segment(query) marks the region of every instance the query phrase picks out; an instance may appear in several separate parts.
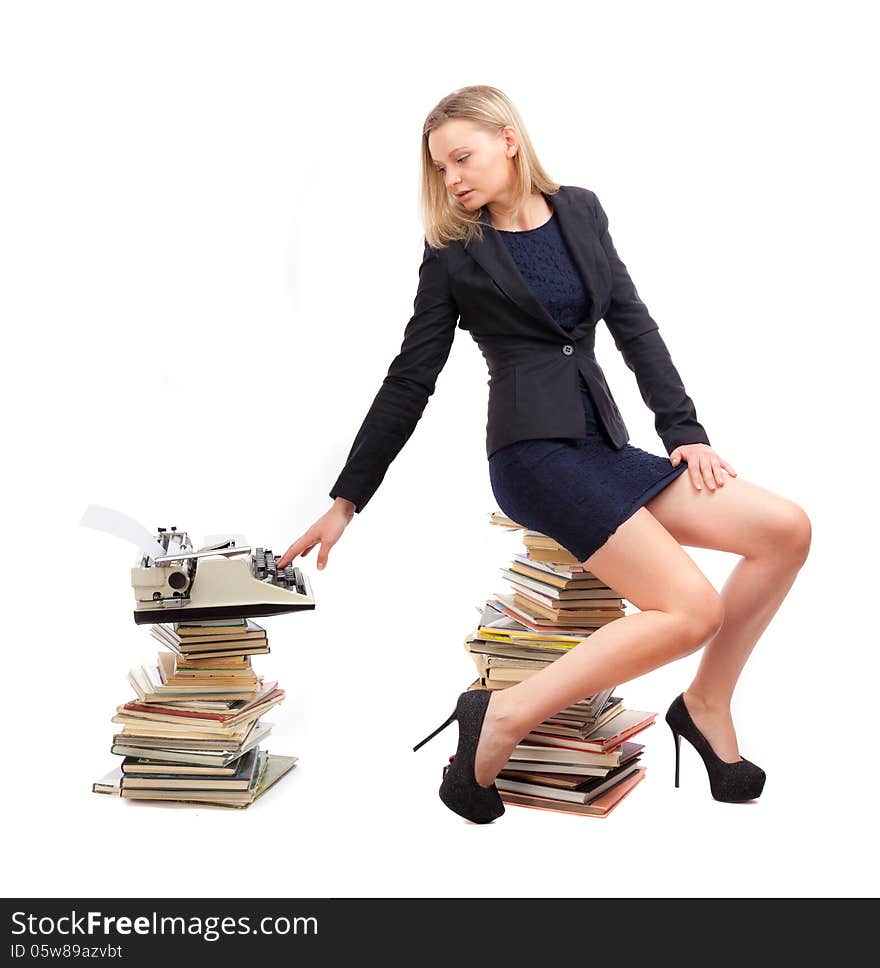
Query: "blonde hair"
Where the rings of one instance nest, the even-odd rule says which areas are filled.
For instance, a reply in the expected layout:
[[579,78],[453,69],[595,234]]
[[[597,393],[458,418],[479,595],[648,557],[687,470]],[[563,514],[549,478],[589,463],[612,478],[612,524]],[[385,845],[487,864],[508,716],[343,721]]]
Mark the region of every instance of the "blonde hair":
[[538,159],[520,115],[508,97],[496,87],[475,85],[458,89],[447,95],[429,112],[423,126],[421,160],[421,212],[425,237],[431,248],[442,248],[451,240],[482,238],[483,227],[480,222],[480,210],[471,212],[453,204],[441,173],[434,168],[428,145],[428,135],[445,122],[454,119],[467,119],[489,132],[497,134],[506,126],[513,126],[519,137],[519,148],[513,159],[515,174],[513,205],[516,212],[533,192],[556,193],[560,186],[550,179]]

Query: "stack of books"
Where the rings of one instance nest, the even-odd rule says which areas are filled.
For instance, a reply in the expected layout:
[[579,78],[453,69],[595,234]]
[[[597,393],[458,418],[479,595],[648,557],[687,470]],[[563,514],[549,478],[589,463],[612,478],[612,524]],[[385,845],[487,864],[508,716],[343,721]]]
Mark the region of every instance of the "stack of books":
[[173,801],[239,807],[249,806],[295,766],[298,757],[270,754],[260,746],[273,727],[260,717],[283,701],[285,694],[276,681],[265,681],[252,670],[251,655],[270,652],[265,629],[249,618],[230,618],[222,620],[151,625],[151,634],[165,649],[158,654],[156,665],[130,669],[128,678],[137,698],[119,706],[111,720],[121,727],[114,737],[111,752],[123,757],[121,765],[93,785],[93,791],[129,799]]
[[[524,553],[516,553],[510,565],[501,570],[513,593],[495,593],[479,608],[479,627],[465,639],[465,647],[476,665],[478,677],[469,688],[503,689],[536,674],[598,629],[624,616],[624,599],[581,565],[567,550],[547,536],[521,527],[500,513],[490,514],[490,524],[523,533]],[[622,698],[610,687],[580,700],[537,725],[517,746],[495,781],[504,803],[604,817],[646,776],[640,759],[644,746],[631,738],[653,724],[658,713],[625,708]]]

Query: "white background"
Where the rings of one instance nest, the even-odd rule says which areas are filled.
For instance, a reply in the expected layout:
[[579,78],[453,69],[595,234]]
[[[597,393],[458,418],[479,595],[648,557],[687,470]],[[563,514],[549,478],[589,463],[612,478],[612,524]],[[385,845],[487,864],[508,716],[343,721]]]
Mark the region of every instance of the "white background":
[[[868,4],[541,3],[393,4],[176,3],[4,3],[0,24],[3,374],[6,474],[4,665],[6,896],[640,896],[863,895],[875,892],[876,535],[877,226],[876,61]],[[419,143],[424,115],[448,91],[475,82],[501,87],[518,107],[551,178],[598,192],[616,244],[667,343],[716,450],[746,478],[802,504],[813,522],[812,554],[742,675],[733,706],[741,753],[767,769],[765,793],[751,806],[713,802],[698,754],[683,743],[682,788],[673,788],[673,743],[661,715],[698,665],[694,655],[620,687],[628,706],[660,713],[644,735],[647,778],[606,821],[514,808],[489,828],[465,824],[435,797],[455,728],[413,755],[410,747],[443,719],[475,672],[461,644],[520,541],[487,525],[494,504],[484,450],[487,372],[477,347],[461,330],[422,421],[371,502],[316,573],[314,552],[303,561],[315,588],[315,612],[266,620],[273,652],[254,663],[289,691],[268,748],[301,757],[295,772],[247,812],[140,805],[92,795],[90,784],[118,762],[109,752],[114,706],[131,698],[126,669],[156,656],[147,630],[132,623],[131,546],[77,526],[88,502],[114,506],[153,527],[177,525],[196,537],[230,529],[281,552],[330,506],[329,492],[412,314],[423,241],[417,206]],[[596,349],[636,445],[665,454],[633,378],[602,325]],[[731,555],[687,549],[719,589],[736,561]]]

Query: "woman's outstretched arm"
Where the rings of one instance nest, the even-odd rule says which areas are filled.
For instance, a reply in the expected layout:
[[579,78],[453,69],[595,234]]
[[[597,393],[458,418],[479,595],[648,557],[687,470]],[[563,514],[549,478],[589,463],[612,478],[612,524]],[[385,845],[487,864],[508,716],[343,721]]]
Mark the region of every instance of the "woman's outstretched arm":
[[406,327],[400,351],[390,365],[388,372],[354,440],[344,467],[329,493],[332,499],[342,497],[353,503],[358,513],[362,511],[381,483],[389,466],[412,434],[435,387],[437,377],[448,359],[460,313],[449,288],[447,265],[447,250],[431,249],[426,239],[414,304],[414,312]]

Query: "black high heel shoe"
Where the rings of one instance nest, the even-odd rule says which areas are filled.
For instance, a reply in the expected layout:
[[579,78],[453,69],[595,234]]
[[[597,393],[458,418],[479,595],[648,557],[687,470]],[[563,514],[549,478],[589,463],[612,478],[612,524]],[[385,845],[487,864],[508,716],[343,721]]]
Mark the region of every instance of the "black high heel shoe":
[[412,749],[416,751],[455,720],[459,721],[459,733],[458,747],[452,763],[444,768],[442,784],[439,789],[440,799],[448,808],[473,823],[490,823],[502,815],[505,809],[496,786],[484,787],[477,783],[474,770],[475,756],[483,723],[491,694],[491,690],[470,690],[459,695],[454,712],[443,724]]
[[681,694],[670,705],[665,718],[673,733],[676,752],[675,775],[675,786],[679,787],[680,739],[683,735],[695,748],[703,760],[708,773],[713,799],[724,802],[743,802],[760,797],[766,778],[764,770],[744,758],[734,762],[727,762],[720,759],[692,719]]

